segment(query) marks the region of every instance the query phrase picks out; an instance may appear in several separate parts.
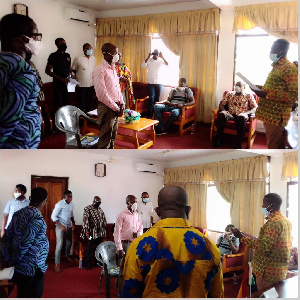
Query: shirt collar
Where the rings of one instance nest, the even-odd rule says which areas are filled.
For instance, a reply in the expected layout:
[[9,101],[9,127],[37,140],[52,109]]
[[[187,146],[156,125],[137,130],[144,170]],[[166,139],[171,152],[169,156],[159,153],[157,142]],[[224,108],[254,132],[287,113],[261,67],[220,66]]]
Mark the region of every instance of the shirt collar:
[[116,68],[115,67],[115,65],[113,62],[111,66],[104,58],[102,61],[102,63],[103,65],[112,69]]
[[281,59],[277,62],[273,62],[272,65],[273,67],[277,65],[281,65],[286,63],[288,61],[287,58],[288,57],[285,57]]
[[159,221],[152,227],[172,227],[176,228],[181,227],[181,228],[183,227],[188,228],[186,227],[191,227],[189,221],[182,218],[167,218]]
[[266,217],[266,220],[269,221],[273,219],[277,216],[281,214],[282,214],[281,211],[282,210],[278,210],[276,211],[275,211],[269,214],[270,215]]

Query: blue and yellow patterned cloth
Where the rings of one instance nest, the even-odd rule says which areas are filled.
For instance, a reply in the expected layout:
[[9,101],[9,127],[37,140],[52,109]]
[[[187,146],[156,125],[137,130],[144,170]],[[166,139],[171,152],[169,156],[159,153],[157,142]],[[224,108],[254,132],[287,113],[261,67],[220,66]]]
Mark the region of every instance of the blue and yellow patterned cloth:
[[126,256],[124,271],[124,283],[120,296],[126,298],[134,298],[138,297],[149,298],[187,298],[224,297],[223,278],[222,271],[220,268],[220,252],[216,245],[196,229],[190,226],[189,221],[179,218],[167,218],[158,222],[144,234],[133,241],[130,246]]
[[40,142],[41,134],[41,126],[42,120],[37,101],[40,89],[35,71],[25,61],[22,57],[13,53],[1,52],[0,55],[0,148],[13,149],[28,149],[37,148]]

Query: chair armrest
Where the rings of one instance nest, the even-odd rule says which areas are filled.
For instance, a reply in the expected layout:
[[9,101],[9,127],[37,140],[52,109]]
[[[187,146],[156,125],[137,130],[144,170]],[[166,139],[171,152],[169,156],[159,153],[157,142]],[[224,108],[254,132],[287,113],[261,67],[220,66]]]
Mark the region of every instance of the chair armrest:
[[231,258],[243,256],[246,254],[243,253],[239,253],[235,254],[228,254],[223,256],[224,259],[224,257],[227,258]]
[[149,96],[144,97],[146,98],[141,98],[135,100],[141,102],[142,102],[149,99]]
[[195,104],[191,105],[183,106],[184,110],[187,110],[195,107],[197,105]]
[[84,115],[84,117],[87,121],[96,125],[99,125],[100,127],[100,125],[99,121],[95,119],[88,116],[85,117]]

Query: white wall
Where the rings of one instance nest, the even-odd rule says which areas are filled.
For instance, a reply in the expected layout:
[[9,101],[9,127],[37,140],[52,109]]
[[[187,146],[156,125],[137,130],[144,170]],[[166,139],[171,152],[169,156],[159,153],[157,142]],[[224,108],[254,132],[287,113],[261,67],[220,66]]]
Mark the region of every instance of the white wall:
[[[20,183],[25,185],[28,190],[26,196],[30,197],[31,175],[54,176],[69,177],[69,189],[73,194],[75,222],[80,225],[82,221],[82,215],[84,207],[92,203],[93,197],[97,195],[101,197],[102,201],[102,207],[106,215],[108,222],[115,222],[116,217],[119,212],[126,208],[125,201],[127,195],[132,194],[136,196],[139,202],[142,192],[147,191],[154,206],[157,206],[157,199],[158,193],[163,185],[163,177],[150,173],[143,173],[134,171],[134,164],[136,160],[127,158],[115,157],[115,162],[110,163],[105,161],[109,158],[103,151],[99,150],[99,154],[90,153],[86,151],[70,150],[0,150],[0,228],[3,220],[3,212],[6,202],[13,198],[13,191],[16,185]],[[106,177],[96,177],[94,174],[95,164],[101,162],[106,163]],[[164,170],[164,164],[157,163]]]
[[[57,50],[54,42],[56,38],[61,37],[65,39],[68,47],[67,52],[70,53],[73,62],[74,58],[82,53],[82,47],[84,43],[90,43],[95,49],[95,28],[88,26],[86,23],[64,19],[64,8],[69,7],[77,8],[79,7],[58,1],[33,1],[23,0],[19,2],[28,5],[29,16],[34,20],[37,25],[39,32],[43,34],[42,40],[44,45],[43,49],[38,56],[33,56],[32,60],[36,65],[41,75],[43,81],[46,82],[52,81],[52,78],[45,74],[45,69],[49,55]],[[0,0],[0,17],[13,12],[13,4],[19,1],[6,1]],[[91,10],[83,9],[86,11],[92,12]]]

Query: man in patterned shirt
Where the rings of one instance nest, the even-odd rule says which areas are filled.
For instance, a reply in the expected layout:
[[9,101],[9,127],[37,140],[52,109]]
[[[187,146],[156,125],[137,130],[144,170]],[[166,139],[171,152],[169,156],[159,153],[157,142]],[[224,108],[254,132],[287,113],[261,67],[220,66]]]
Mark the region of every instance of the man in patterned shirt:
[[29,17],[18,14],[8,14],[1,19],[0,26],[1,51],[0,56],[0,148],[11,149],[28,149],[37,148],[40,142],[42,120],[37,101],[40,89],[38,83],[35,71],[25,62],[26,54],[32,53],[37,55],[42,45],[41,36],[34,21]]
[[211,297],[215,298],[224,297],[223,278],[222,271],[220,267],[220,252],[216,245],[196,229],[192,227],[188,221],[190,209],[186,192],[180,186],[168,186],[160,190],[158,197],[158,205],[157,212],[161,219],[145,233],[133,241],[130,246],[125,260],[124,277],[124,283],[120,296],[128,298],[202,298]]
[[87,263],[86,267],[89,271],[91,268],[91,259],[93,247],[94,245],[97,246],[102,242],[103,237],[106,237],[106,231],[105,227],[107,224],[105,215],[103,211],[100,207],[101,203],[101,200],[99,196],[94,196],[93,204],[88,206],[84,208],[83,219],[81,238],[87,238],[88,240],[87,252],[86,253],[87,259]]
[[284,39],[279,39],[274,42],[270,52],[270,58],[273,62],[273,68],[268,77],[262,89],[256,89],[252,90],[260,97],[259,104],[256,114],[256,118],[264,122],[268,146],[269,149],[281,149],[285,148],[285,126],[287,126],[294,103],[298,100],[298,68],[286,58],[289,47],[289,42]]
[[285,279],[287,274],[288,267],[292,242],[291,231],[291,222],[281,213],[280,208],[282,201],[281,197],[275,193],[270,193],[265,195],[263,200],[262,209],[263,214],[267,216],[266,219],[267,221],[261,229],[257,241],[246,237],[236,228],[232,228],[232,233],[242,241],[255,249],[255,255],[252,263],[253,273],[254,273],[258,291],[268,286]]
[[223,133],[226,121],[231,120],[235,121],[236,125],[237,133],[237,142],[235,148],[240,149],[245,132],[246,128],[246,123],[249,119],[249,115],[255,113],[257,106],[257,104],[253,96],[254,95],[244,93],[245,88],[245,84],[239,81],[235,84],[235,91],[228,92],[223,98],[219,106],[219,110],[217,118],[217,134],[216,139],[214,142],[214,147],[220,147],[223,143]]

